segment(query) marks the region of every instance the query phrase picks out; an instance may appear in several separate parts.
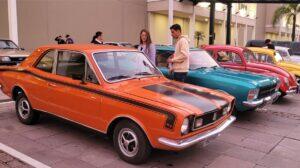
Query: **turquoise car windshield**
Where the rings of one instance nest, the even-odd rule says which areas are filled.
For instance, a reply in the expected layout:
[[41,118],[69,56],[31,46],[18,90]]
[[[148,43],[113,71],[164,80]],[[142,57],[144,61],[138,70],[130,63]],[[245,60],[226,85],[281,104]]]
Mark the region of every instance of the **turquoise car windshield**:
[[190,69],[197,69],[204,68],[219,67],[218,63],[205,51],[191,51],[190,54]]

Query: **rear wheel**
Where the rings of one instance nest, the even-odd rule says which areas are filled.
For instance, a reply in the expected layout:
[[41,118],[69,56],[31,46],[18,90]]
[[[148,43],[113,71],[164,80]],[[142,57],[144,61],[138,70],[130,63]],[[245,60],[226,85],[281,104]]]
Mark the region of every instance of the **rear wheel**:
[[136,164],[140,164],[146,162],[151,152],[151,147],[149,142],[145,134],[138,125],[131,121],[125,120],[117,124],[114,130],[113,139],[114,142],[114,146],[121,159],[129,163]]
[[30,125],[34,124],[38,121],[39,117],[39,113],[37,111],[33,110],[28,99],[24,93],[22,92],[21,91],[17,97],[16,102],[16,110],[17,116],[20,122],[24,123],[22,124]]

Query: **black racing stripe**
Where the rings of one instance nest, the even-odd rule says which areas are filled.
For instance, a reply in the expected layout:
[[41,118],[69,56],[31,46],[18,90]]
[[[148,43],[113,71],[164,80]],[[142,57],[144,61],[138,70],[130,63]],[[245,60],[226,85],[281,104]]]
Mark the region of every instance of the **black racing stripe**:
[[217,106],[208,100],[206,99],[202,99],[196,96],[194,96],[183,91],[178,90],[174,88],[172,88],[162,85],[154,84],[156,85],[151,85],[143,87],[145,89],[154,92],[171,97],[187,104],[189,104],[197,108],[206,113],[217,109]]
[[194,88],[188,87],[174,83],[175,82],[166,82],[162,84],[164,85],[177,88],[178,89],[180,89],[190,93],[192,93],[205,98],[210,100],[214,100],[218,105],[222,107],[228,104],[229,102],[225,99],[219,96],[211,94],[208,92],[203,92],[199,90]]
[[167,110],[160,108],[138,101],[130,99],[113,94],[98,90],[92,89],[86,87],[68,83],[57,80],[51,79],[31,72],[26,70],[8,69],[0,69],[0,71],[11,71],[23,73],[30,74],[41,79],[52,82],[60,84],[71,87],[89,92],[96,93],[100,95],[104,96],[120,101],[128,103],[132,105],[138,106],[144,108],[160,113],[167,116],[167,118],[165,126],[166,128],[173,129],[175,123],[176,115]]

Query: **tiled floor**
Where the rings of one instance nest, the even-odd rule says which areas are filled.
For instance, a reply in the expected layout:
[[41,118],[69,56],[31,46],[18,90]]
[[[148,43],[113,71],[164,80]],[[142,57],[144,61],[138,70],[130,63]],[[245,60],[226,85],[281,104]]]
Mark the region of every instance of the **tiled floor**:
[[130,165],[120,160],[113,148],[111,141],[101,134],[63,120],[46,115],[42,116],[40,121],[37,125],[31,126],[22,125],[18,121],[14,112],[13,104],[0,105],[0,142],[9,146],[43,163],[52,167],[60,167],[64,168],[71,167],[100,167],[111,168],[146,167],[156,168],[177,167],[191,168],[198,167],[221,168],[225,167],[232,168],[248,168],[281,167],[300,168],[300,95],[288,97],[275,104],[254,112],[249,112],[239,115],[237,121],[218,138],[206,147],[196,146],[178,153],[165,151],[154,150],[149,160],[146,164],[138,166]]

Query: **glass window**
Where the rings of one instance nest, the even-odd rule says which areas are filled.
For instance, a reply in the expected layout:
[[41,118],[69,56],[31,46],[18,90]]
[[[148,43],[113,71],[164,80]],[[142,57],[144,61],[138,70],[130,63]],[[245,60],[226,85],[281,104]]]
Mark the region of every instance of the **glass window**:
[[255,55],[257,59],[258,62],[267,63],[275,64],[274,63],[272,57],[269,56],[265,54],[260,53],[256,53]]
[[162,50],[158,50],[156,54],[157,58],[156,56],[157,66],[158,67],[168,67],[167,59],[171,56],[172,56],[173,52],[174,51]]
[[275,61],[278,62],[282,61],[283,59],[279,52],[275,52]]
[[90,67],[88,63],[87,65],[86,76],[86,82],[94,83],[95,84],[99,84],[96,76]]
[[243,53],[245,57],[245,58],[247,61],[248,62],[256,62],[257,60],[254,54],[253,53],[253,52],[246,50],[248,51],[244,51]]
[[198,51],[191,51],[190,58],[190,69],[209,68],[212,67],[219,67],[218,63],[205,51],[200,50]]
[[54,60],[55,51],[51,50],[53,51],[48,51],[42,58],[38,63],[36,67],[36,68],[46,72],[52,73]]
[[101,52],[94,54],[94,57],[98,66],[101,70],[106,80],[110,82],[121,80],[136,78],[155,76],[161,75],[161,74],[150,62],[146,57],[145,55],[139,52],[129,52],[123,51],[125,52]]
[[18,49],[18,46],[13,42],[9,40],[0,40],[0,49]]
[[237,53],[229,51],[220,51],[217,53],[218,55],[217,61],[220,62],[226,62],[233,63],[242,64],[242,61],[240,57]]
[[59,51],[58,54],[57,68],[56,72],[57,74],[62,76],[71,77],[71,79],[73,75],[82,75],[83,77],[85,70],[85,57],[83,54],[75,52],[67,51]]

